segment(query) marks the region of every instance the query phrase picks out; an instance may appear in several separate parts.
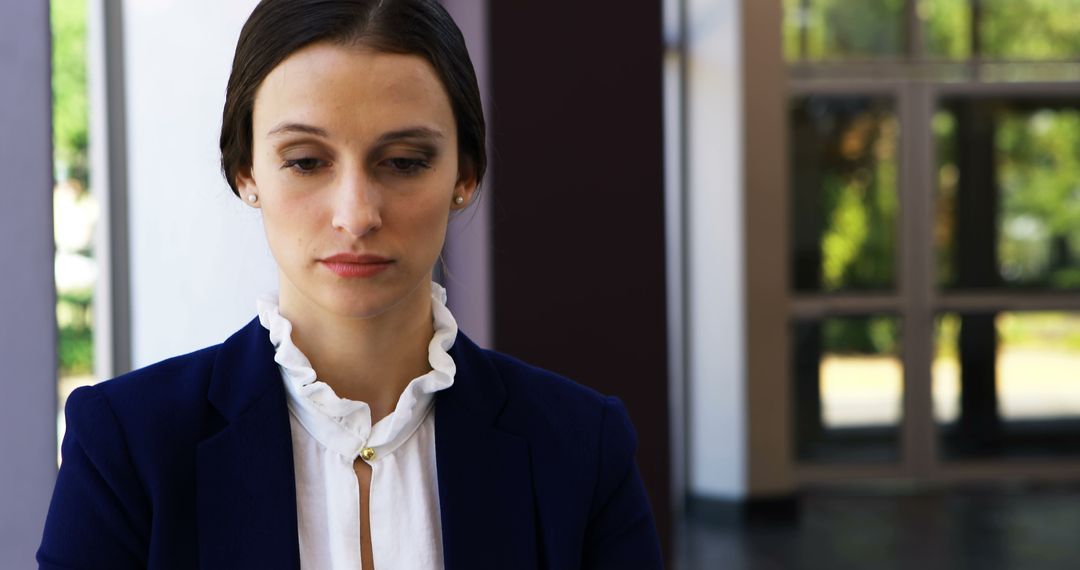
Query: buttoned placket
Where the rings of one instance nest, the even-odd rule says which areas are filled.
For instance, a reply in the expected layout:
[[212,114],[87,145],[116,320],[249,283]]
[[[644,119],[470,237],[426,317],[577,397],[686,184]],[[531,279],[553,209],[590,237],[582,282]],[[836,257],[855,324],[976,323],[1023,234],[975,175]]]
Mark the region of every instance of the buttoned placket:
[[[347,466],[356,500],[351,502],[353,507],[343,511],[340,503],[312,507],[331,519],[307,521],[319,528],[329,525],[327,532],[334,533],[333,528],[354,524],[359,537],[360,487],[355,471],[355,460],[360,459],[370,467],[369,500],[370,531],[373,555],[380,551],[379,528],[374,522],[377,516],[392,517],[400,514],[400,509],[390,507],[384,502],[398,500],[382,496],[379,482],[384,463],[422,427],[433,407],[434,393],[451,385],[457,368],[447,352],[457,335],[457,325],[445,304],[445,290],[432,282],[435,333],[428,347],[431,371],[411,381],[401,395],[394,410],[373,426],[367,403],[339,398],[328,385],[319,381],[305,356],[291,341],[291,324],[277,312],[276,299],[265,297],[260,300],[260,319],[269,331],[286,388],[290,413],[306,435],[339,458],[342,468]],[[296,460],[298,483],[302,477],[309,483],[336,480],[326,472],[321,476],[309,469],[324,469],[309,465],[310,457]],[[433,432],[429,426],[424,435],[426,449],[422,453],[428,456],[430,485],[435,485]],[[359,543],[353,550],[341,544],[343,554],[329,563],[359,566]],[[405,463],[395,460],[391,475],[400,480],[403,468],[408,475],[418,464],[412,456]],[[437,507],[424,524],[437,535],[433,544],[441,544]],[[315,516],[304,504],[298,504],[299,523],[304,537],[305,515]],[[418,493],[437,506],[437,489],[428,489]],[[325,489],[313,498],[324,503],[334,494],[333,489]],[[441,549],[436,553],[441,561]],[[354,516],[346,513],[355,509]],[[416,492],[408,491],[410,498]]]

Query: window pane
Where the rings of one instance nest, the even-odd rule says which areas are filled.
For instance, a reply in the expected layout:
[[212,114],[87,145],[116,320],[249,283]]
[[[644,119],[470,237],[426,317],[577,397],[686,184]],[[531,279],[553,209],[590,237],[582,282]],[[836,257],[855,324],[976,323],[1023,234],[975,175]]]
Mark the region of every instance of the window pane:
[[942,428],[945,457],[1039,456],[1044,455],[1080,454],[1076,441],[1080,434],[1080,314],[1056,312],[1004,312],[993,314],[944,314],[936,320],[936,355],[933,370],[934,415]]
[[[784,0],[785,17],[784,31],[785,53],[790,60],[812,60],[860,59],[884,57],[902,57],[905,49],[904,0]],[[801,45],[805,34],[805,46]]]
[[998,100],[945,100],[933,123],[938,145],[938,210],[937,231],[939,284],[947,288],[1017,288],[1080,289],[1080,104],[1076,100],[1032,99]]
[[77,387],[94,383],[94,324],[93,320],[94,290],[97,279],[97,265],[94,254],[94,237],[99,205],[90,188],[90,178],[87,30],[87,0],[50,0],[52,52],[53,129],[55,186],[53,190],[56,306],[58,366],[57,392],[58,400],[58,450],[64,434],[64,407],[68,395]]
[[884,290],[895,286],[896,228],[898,206],[897,183],[897,152],[899,127],[891,99],[864,97],[804,97],[794,99],[791,104],[792,224],[793,287],[798,291]]
[[972,37],[971,32],[971,7],[970,0],[921,0],[918,4],[918,14],[924,25],[925,50],[928,55],[935,58],[964,59],[970,57]]
[[783,50],[785,59],[790,62],[802,59],[803,48],[802,43],[806,23],[805,12],[802,8],[803,0],[783,0],[784,16],[783,21]]
[[841,317],[796,322],[794,352],[796,451],[799,460],[823,462],[895,461],[898,457],[898,431],[902,410],[903,375],[900,357],[900,319],[886,316],[869,317]]
[[1074,58],[1080,56],[1080,0],[981,0],[983,5],[980,28],[981,43],[980,50],[983,56],[992,59],[1030,60],[1057,60]]

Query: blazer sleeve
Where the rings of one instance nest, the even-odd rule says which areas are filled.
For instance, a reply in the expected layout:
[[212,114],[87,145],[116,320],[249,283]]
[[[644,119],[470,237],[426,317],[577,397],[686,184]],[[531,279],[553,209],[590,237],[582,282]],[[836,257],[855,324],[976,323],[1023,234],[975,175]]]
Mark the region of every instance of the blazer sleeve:
[[81,387],[71,393],[65,407],[67,429],[61,446],[62,458],[37,557],[40,569],[84,569],[96,568],[125,569],[146,568],[148,536],[141,529],[149,529],[149,507],[129,454],[121,428],[104,394],[93,387]]
[[590,511],[590,516],[584,540],[583,568],[590,569],[662,568],[663,564],[658,535],[648,499],[635,462],[636,436],[625,407],[617,397],[605,397],[601,432],[599,476]]

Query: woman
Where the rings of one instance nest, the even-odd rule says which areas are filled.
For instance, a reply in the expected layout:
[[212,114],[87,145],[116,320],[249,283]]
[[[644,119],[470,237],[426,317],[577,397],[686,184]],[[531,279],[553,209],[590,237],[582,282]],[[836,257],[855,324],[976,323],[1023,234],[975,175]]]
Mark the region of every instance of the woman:
[[73,392],[68,401],[62,464],[37,560],[42,568],[506,568],[653,568],[661,565],[655,526],[633,458],[635,437],[622,403],[504,355],[478,348],[459,330],[432,275],[450,215],[472,203],[486,168],[484,122],[476,80],[460,31],[435,0],[263,0],[241,32],[227,91],[221,137],[222,169],[234,193],[262,215],[271,251],[279,269],[280,292],[258,298],[258,316],[223,343]]

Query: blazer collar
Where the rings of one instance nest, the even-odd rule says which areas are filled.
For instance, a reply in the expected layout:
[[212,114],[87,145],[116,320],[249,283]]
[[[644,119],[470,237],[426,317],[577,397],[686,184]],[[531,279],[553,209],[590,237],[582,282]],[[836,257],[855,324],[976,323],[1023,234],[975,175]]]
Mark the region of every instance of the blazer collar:
[[[299,568],[296,497],[291,434],[286,397],[267,330],[255,318],[223,343],[216,357],[207,398],[229,425],[200,444],[197,453],[197,505],[201,563],[204,568]],[[528,441],[499,428],[496,422],[507,401],[507,388],[487,354],[460,331],[450,352],[457,367],[453,386],[436,393],[435,410],[436,455],[445,567],[449,570],[473,568],[533,568],[539,566],[538,538]]]
[[229,424],[224,429],[200,443],[197,452],[196,479],[200,567],[205,568],[259,568],[296,570],[300,568],[295,486],[290,425],[285,394],[268,334],[256,318],[224,342],[218,351],[208,390],[208,399]]
[[488,355],[461,332],[450,352],[458,367],[453,386],[437,393],[435,405],[435,439],[445,565],[448,570],[474,568],[505,568],[526,569],[539,567],[538,549],[539,539],[529,445],[526,439],[500,429],[497,420],[507,404],[507,388]]
[[280,374],[274,358],[275,350],[269,339],[269,333],[255,317],[244,327],[232,335],[221,345],[216,358],[208,391],[208,399],[227,421],[232,422],[239,418],[248,408],[268,391],[281,387]]

